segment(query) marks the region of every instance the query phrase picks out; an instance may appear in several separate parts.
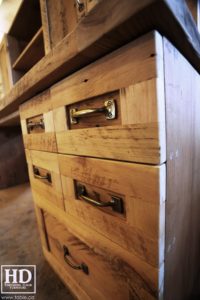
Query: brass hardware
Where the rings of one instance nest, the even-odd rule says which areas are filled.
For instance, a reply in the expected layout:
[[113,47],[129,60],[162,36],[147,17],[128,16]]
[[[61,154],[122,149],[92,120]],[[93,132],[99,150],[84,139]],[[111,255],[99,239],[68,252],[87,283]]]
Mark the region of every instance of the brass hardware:
[[67,256],[71,256],[70,255],[68,248],[64,245],[63,247],[64,255],[64,259],[67,264],[72,268],[76,270],[82,270],[87,276],[89,273],[89,269],[87,265],[83,263],[79,264],[81,265],[76,265],[67,258]]
[[85,4],[84,6],[84,1],[82,0],[76,0],[76,4],[80,13],[81,12],[84,10]]
[[40,175],[39,169],[37,167],[33,166],[33,169],[34,177],[38,179],[45,180],[46,180],[50,183],[52,182],[51,178],[51,174],[47,172],[46,175],[42,176],[43,175]]
[[116,115],[115,102],[115,100],[111,99],[104,102],[104,106],[100,108],[91,108],[80,110],[79,111],[76,109],[70,109],[70,120],[71,124],[76,124],[78,123],[78,119],[81,118],[89,116],[91,116],[97,113],[101,113],[105,114],[105,118],[108,120],[110,120],[115,119]]
[[115,196],[111,196],[111,201],[107,202],[98,201],[90,198],[90,197],[87,196],[87,192],[85,186],[81,184],[78,184],[77,187],[77,196],[81,198],[83,200],[87,202],[92,205],[99,207],[112,207],[113,211],[120,213],[123,213],[124,211],[123,202],[122,198]]
[[43,129],[45,129],[44,120],[42,119],[41,118],[39,122],[34,122],[29,120],[28,122],[27,120],[27,126],[28,132],[32,131],[34,128],[38,128],[39,127]]

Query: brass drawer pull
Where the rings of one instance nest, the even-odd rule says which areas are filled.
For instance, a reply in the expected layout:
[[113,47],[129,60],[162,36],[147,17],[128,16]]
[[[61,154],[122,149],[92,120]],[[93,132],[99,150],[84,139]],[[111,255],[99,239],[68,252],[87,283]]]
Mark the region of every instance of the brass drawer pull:
[[71,124],[76,124],[78,123],[78,119],[81,118],[89,116],[91,116],[97,113],[101,113],[105,114],[106,119],[109,120],[115,119],[116,115],[115,102],[113,99],[111,99],[104,102],[104,106],[100,108],[91,108],[80,110],[79,111],[76,109],[70,109],[70,120]]
[[49,173],[45,173],[47,174],[43,176],[41,175],[40,174],[39,169],[37,167],[33,166],[33,169],[34,177],[38,179],[45,180],[47,180],[50,184],[52,182],[51,178],[51,174]]
[[86,274],[88,275],[89,273],[89,269],[87,265],[83,263],[79,264],[81,265],[76,265],[72,262],[70,261],[68,257],[70,256],[70,254],[68,249],[64,244],[63,248],[64,254],[64,259],[67,264],[72,268],[76,270],[81,270]]
[[78,184],[77,189],[77,193],[78,197],[79,197],[83,200],[95,206],[100,207],[112,207],[113,211],[120,213],[123,213],[124,211],[123,202],[122,198],[115,196],[111,196],[111,201],[107,202],[98,201],[90,198],[87,196],[87,192],[85,186],[80,184]]
[[34,128],[39,128],[37,127],[44,129],[45,129],[44,120],[42,119],[38,122],[29,121],[28,120],[27,125],[28,132],[32,131]]

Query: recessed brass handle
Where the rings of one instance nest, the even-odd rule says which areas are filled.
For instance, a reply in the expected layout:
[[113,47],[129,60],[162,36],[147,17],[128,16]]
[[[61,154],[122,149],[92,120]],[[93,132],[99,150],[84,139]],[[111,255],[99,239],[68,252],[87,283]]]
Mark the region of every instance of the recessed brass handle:
[[109,120],[115,119],[116,115],[115,100],[111,99],[104,102],[104,106],[99,108],[91,108],[80,110],[74,109],[76,108],[70,109],[70,120],[71,124],[76,124],[78,123],[78,119],[81,118],[89,116],[93,116],[93,115],[98,113],[102,113],[104,114],[106,119]]
[[46,180],[50,183],[52,182],[51,178],[51,174],[47,172],[46,175],[42,176],[44,175],[40,175],[40,172],[38,168],[34,166],[33,165],[33,169],[34,177],[38,179],[45,180]]
[[78,184],[77,189],[77,196],[79,197],[83,200],[92,205],[103,208],[104,207],[112,207],[113,211],[115,211],[119,213],[123,213],[124,211],[123,202],[122,198],[115,196],[111,196],[111,200],[108,202],[106,202],[98,201],[89,197],[88,197],[86,189],[84,185],[80,184]]
[[29,121],[27,122],[27,126],[28,132],[32,131],[34,128],[38,128],[38,127],[43,129],[45,128],[44,121],[42,118],[41,120],[37,122]]
[[64,259],[67,264],[72,268],[76,270],[81,270],[87,275],[89,274],[89,270],[88,266],[84,263],[82,263],[78,265],[77,265],[70,261],[68,257],[70,256],[70,254],[68,249],[64,244],[63,248],[64,254]]

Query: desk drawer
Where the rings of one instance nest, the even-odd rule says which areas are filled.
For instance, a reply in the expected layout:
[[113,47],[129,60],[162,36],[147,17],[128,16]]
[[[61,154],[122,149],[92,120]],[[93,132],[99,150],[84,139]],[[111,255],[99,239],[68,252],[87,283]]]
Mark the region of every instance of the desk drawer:
[[129,264],[113,254],[111,249],[108,255],[105,250],[98,245],[95,246],[89,245],[83,240],[75,235],[53,217],[45,212],[44,217],[50,252],[64,269],[64,272],[59,272],[64,278],[72,277],[86,293],[88,295],[88,299],[95,299],[99,300],[110,299],[123,300],[140,299],[155,299],[156,292],[150,289],[145,282]]
[[162,57],[162,47],[159,47],[160,35],[151,33],[123,47],[88,66],[68,77],[51,88],[51,94],[58,149],[59,153],[105,158],[118,160],[156,164],[160,164],[166,160],[165,131],[165,115],[164,94],[162,66],[163,62]]
[[64,205],[60,173],[58,163],[58,155],[54,153],[44,152],[40,151],[30,150],[29,153],[29,159],[28,163],[29,175],[30,180],[33,194],[34,197],[37,197],[37,200],[42,199],[51,203],[64,210]]
[[20,106],[20,114],[22,131],[24,143],[25,148],[28,149],[39,150],[53,152],[57,152],[56,139],[53,121],[53,115],[51,103],[49,89],[43,93],[33,98],[27,102]]
[[97,159],[58,154],[66,212],[66,213],[72,215],[84,223],[105,236],[114,242],[134,253],[142,259],[151,264],[157,267],[163,260],[164,253],[161,250],[159,255],[158,242],[164,243],[164,223],[165,207],[165,165],[159,166],[151,166]]

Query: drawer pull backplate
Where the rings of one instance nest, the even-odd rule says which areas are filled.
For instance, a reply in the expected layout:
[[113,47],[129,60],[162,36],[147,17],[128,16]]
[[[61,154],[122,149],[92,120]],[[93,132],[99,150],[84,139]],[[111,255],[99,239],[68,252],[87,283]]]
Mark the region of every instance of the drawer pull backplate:
[[27,122],[27,126],[28,132],[32,131],[34,128],[38,128],[45,129],[44,121],[42,118],[41,120],[37,122],[29,121]]
[[78,197],[79,197],[83,200],[95,206],[100,207],[112,207],[113,211],[120,213],[124,213],[123,202],[122,198],[115,196],[111,196],[111,200],[108,202],[106,202],[98,201],[89,197],[88,197],[86,189],[84,185],[80,184],[78,184],[77,189],[77,193]]
[[67,264],[72,268],[76,270],[81,270],[86,274],[88,275],[89,274],[89,270],[87,265],[83,263],[82,263],[78,265],[77,265],[70,261],[68,257],[70,256],[70,254],[68,249],[64,244],[63,248],[64,254],[64,259]]
[[98,113],[102,113],[104,114],[106,119],[109,120],[115,119],[116,115],[115,100],[111,99],[104,102],[104,106],[99,108],[91,108],[80,110],[74,109],[76,108],[70,109],[70,120],[71,124],[76,124],[78,123],[78,119],[81,118],[91,116]]
[[51,178],[51,174],[47,172],[46,175],[42,176],[44,175],[40,175],[40,172],[38,168],[34,166],[33,165],[33,169],[34,177],[38,179],[45,180],[46,180],[50,183],[52,182]]

